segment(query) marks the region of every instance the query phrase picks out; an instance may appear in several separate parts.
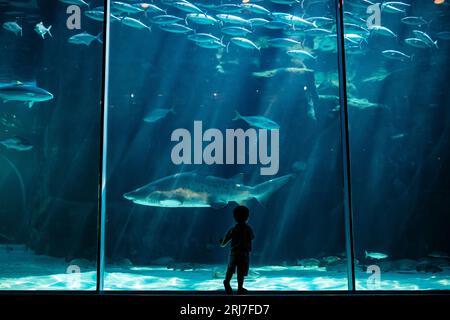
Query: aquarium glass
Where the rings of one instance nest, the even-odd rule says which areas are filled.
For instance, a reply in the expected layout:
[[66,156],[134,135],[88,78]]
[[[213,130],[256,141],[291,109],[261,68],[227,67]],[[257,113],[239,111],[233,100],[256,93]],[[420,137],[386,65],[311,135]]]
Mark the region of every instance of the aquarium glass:
[[450,9],[448,1],[418,1],[411,1],[371,4],[367,1],[345,1],[344,8],[347,89],[350,133],[352,203],[354,222],[355,265],[358,290],[411,290],[450,289],[449,253],[450,249],[449,233],[450,223],[450,178],[449,174],[450,146],[449,80],[450,34]]
[[[106,161],[106,187],[105,290],[202,290],[207,291],[222,290],[230,247],[219,247],[219,240],[234,223],[232,212],[237,202],[250,208],[249,222],[255,235],[245,287],[250,290],[290,291],[309,290],[346,290],[348,286],[344,226],[341,128],[335,19],[335,1],[199,1],[194,3],[158,0],[148,4],[111,2],[108,126]],[[246,143],[240,145],[232,138],[238,129],[248,135]]]
[[[0,2],[0,83],[0,290],[96,290],[97,227],[98,211],[100,107],[102,76],[102,45],[97,37],[102,30],[102,24],[81,14],[87,7],[80,8],[80,29],[68,29],[74,26],[77,10],[66,13],[69,5],[60,1],[38,1],[34,0],[4,1]],[[90,39],[85,36],[72,38],[84,31],[95,36],[90,46],[81,43]],[[103,6],[102,1],[91,1],[91,9],[96,5]]]

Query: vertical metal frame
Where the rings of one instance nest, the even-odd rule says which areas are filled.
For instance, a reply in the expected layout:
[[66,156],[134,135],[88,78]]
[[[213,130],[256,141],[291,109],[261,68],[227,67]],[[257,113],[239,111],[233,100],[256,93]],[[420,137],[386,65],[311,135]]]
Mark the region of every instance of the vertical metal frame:
[[104,290],[105,248],[106,201],[107,158],[108,119],[109,89],[109,52],[110,30],[110,0],[105,0],[104,12],[103,35],[103,61],[102,84],[102,98],[100,124],[100,142],[99,181],[98,214],[97,249],[97,265],[96,286],[96,290],[99,294]]
[[[341,129],[341,134],[343,181],[343,203],[345,219],[346,252],[347,260],[348,291],[355,291],[355,273],[354,254],[353,221],[351,183],[350,151],[349,138],[349,124],[347,98],[345,49],[344,30],[343,0],[335,0],[336,18],[339,86]],[[97,261],[96,292],[101,293],[104,289],[105,247],[106,201],[107,152],[108,122],[109,68],[110,46],[110,0],[105,0],[104,14],[103,55],[102,94],[101,114],[100,123],[100,164],[99,177],[98,224]]]
[[355,291],[355,277],[354,250],[353,227],[352,195],[351,190],[351,169],[350,154],[349,131],[349,124],[347,98],[347,88],[345,50],[344,27],[343,0],[335,0],[336,14],[338,63],[339,85],[340,108],[341,130],[342,161],[343,177],[343,201],[345,220],[346,253],[347,259],[348,291]]

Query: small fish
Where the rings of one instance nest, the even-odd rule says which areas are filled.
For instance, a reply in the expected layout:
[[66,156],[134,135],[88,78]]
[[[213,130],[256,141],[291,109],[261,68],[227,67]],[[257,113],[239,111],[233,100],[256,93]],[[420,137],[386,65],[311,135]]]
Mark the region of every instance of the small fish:
[[430,45],[426,42],[418,38],[408,38],[404,40],[407,45],[418,48],[430,48]]
[[268,23],[269,23],[269,20],[262,18],[250,18],[252,19],[248,19],[248,20],[252,26],[253,27],[263,26]]
[[386,2],[381,5],[381,10],[382,12],[393,13],[403,14],[407,11],[405,9],[396,7],[392,2],[390,3]]
[[207,33],[194,33],[196,34],[189,35],[188,34],[187,39],[198,43],[206,43],[217,42],[215,41],[221,42],[221,39],[217,38],[217,37]]
[[144,119],[145,122],[149,123],[153,123],[164,118],[170,113],[176,114],[173,108],[169,109],[158,108],[151,111]]
[[220,4],[222,5],[215,6],[214,9],[215,10],[219,12],[228,14],[233,13],[238,13],[242,12],[243,8],[240,7],[242,6],[235,4]]
[[308,29],[304,30],[305,35],[312,36],[321,36],[330,35],[331,33],[331,31],[326,29],[320,28],[310,28],[312,29]]
[[287,54],[292,57],[302,59],[310,59],[314,60],[317,58],[310,53],[304,50],[291,50],[287,51]]
[[271,12],[267,9],[259,5],[254,4],[250,3],[243,3],[242,5],[241,3],[241,8],[243,8],[247,11],[251,12],[252,13],[269,15]]
[[122,2],[114,1],[111,4],[111,8],[118,11],[122,13],[130,14],[134,14],[139,13],[144,11],[144,9],[137,6],[132,6],[134,5]]
[[389,256],[388,255],[383,253],[375,252],[369,252],[365,251],[365,258],[369,258],[378,260],[385,259]]
[[450,31],[444,31],[436,33],[436,37],[442,40],[450,40]]
[[297,4],[301,3],[301,0],[270,0],[270,2],[277,4],[292,5],[297,3]]
[[254,43],[250,40],[245,38],[239,37],[234,37],[230,39],[231,42],[243,48],[250,49],[255,49],[259,51],[260,51],[260,47],[259,47]]
[[290,48],[295,47],[302,46],[301,42],[298,41],[293,39],[287,38],[273,38],[268,40],[269,45],[273,47],[280,48]]
[[409,16],[401,19],[402,22],[408,25],[416,26],[420,26],[428,24],[429,23],[422,18],[422,17]]
[[225,27],[221,29],[222,33],[224,33],[224,34],[236,37],[244,37],[249,34],[253,32],[243,27],[233,26],[230,27]]
[[170,15],[160,15],[150,18],[150,20],[152,23],[160,25],[177,23],[183,20],[182,18],[176,16]]
[[[101,10],[89,10],[84,12],[85,16],[93,20],[103,22],[104,20],[104,12]],[[120,19],[114,15],[112,13],[110,16],[110,21],[112,22],[116,22],[120,21]]]
[[402,61],[411,60],[411,56],[409,56],[399,51],[393,50],[385,50],[383,51],[382,52],[383,56],[384,56],[387,58],[394,60],[398,60]]
[[370,28],[369,27],[369,31],[373,34],[390,37],[395,38],[397,38],[397,36],[394,32],[387,28],[382,26],[377,26],[375,25]]
[[151,13],[167,14],[166,10],[162,9],[159,7],[155,5],[146,3],[139,3],[135,4],[132,4],[144,10],[144,11],[147,15],[148,12]]
[[185,22],[190,21],[197,24],[202,25],[214,25],[219,23],[219,20],[218,20],[211,16],[204,13],[190,13],[186,15]]
[[89,9],[89,4],[87,3],[83,0],[58,0],[63,3],[75,5],[82,6],[87,6]]
[[177,2],[170,4],[174,7],[182,11],[190,13],[203,13],[203,11],[195,5],[187,1],[177,1]]
[[225,23],[243,26],[250,26],[251,28],[251,22],[245,19],[238,16],[233,15],[229,14],[219,14],[215,16],[220,20]]
[[68,39],[68,42],[73,44],[90,46],[93,41],[96,40],[100,43],[102,43],[102,33],[96,36],[90,34],[86,32],[84,32],[73,36]]
[[187,33],[195,31],[193,29],[181,24],[169,24],[167,25],[159,25],[160,29],[161,29],[168,32],[175,33]]
[[23,31],[21,26],[16,22],[7,22],[3,23],[3,28],[6,30],[13,32],[16,36],[19,34],[22,36],[23,36]]
[[43,22],[37,23],[34,30],[44,39],[45,39],[45,34],[47,34],[47,33],[52,37],[53,37],[50,31],[52,27],[51,24],[47,29],[44,25]]
[[30,144],[29,144],[23,139],[19,137],[12,137],[14,138],[4,139],[6,140],[1,140],[0,143],[2,145],[8,149],[12,149],[18,151],[28,151],[32,149],[34,147]]
[[407,136],[406,135],[405,133],[400,133],[398,134],[392,135],[391,138],[393,140],[398,140],[403,138]]
[[140,29],[146,29],[150,31],[151,31],[151,27],[146,25],[140,21],[136,19],[129,17],[125,17],[121,19],[123,24],[133,28]]
[[240,112],[235,111],[235,117],[231,120],[235,121],[241,119],[248,123],[251,126],[259,128],[264,129],[272,130],[280,128],[279,124],[274,121],[263,116],[243,116],[238,113]]
[[435,41],[433,41],[431,37],[426,33],[422,31],[418,30],[413,30],[413,34],[417,37],[416,38],[420,39],[428,44],[430,47],[434,47],[435,49],[439,49],[438,47],[437,40]]
[[216,41],[206,42],[196,42],[196,45],[203,48],[210,49],[219,49],[227,47],[219,40],[220,41],[214,40]]

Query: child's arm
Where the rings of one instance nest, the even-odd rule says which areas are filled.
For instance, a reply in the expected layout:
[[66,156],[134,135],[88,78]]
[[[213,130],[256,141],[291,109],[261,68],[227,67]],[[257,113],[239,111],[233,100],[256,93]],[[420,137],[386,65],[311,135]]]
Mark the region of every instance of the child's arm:
[[233,229],[230,229],[226,234],[224,238],[220,239],[220,243],[221,247],[225,247],[230,240],[231,240],[232,232]]

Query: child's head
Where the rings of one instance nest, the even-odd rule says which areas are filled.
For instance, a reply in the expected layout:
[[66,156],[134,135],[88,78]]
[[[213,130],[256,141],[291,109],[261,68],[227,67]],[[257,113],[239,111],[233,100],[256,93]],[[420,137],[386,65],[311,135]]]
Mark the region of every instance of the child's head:
[[236,222],[241,223],[245,222],[248,220],[249,216],[249,209],[245,206],[237,206],[233,211],[233,215]]

